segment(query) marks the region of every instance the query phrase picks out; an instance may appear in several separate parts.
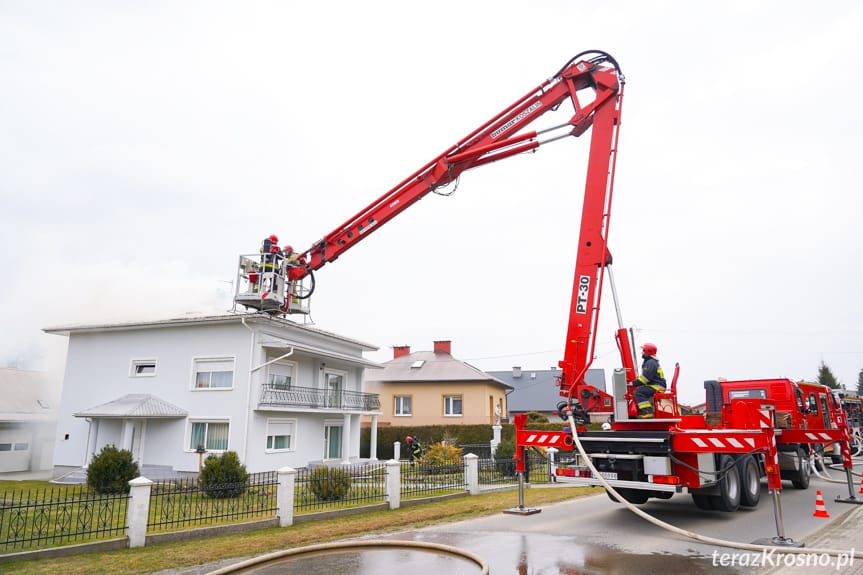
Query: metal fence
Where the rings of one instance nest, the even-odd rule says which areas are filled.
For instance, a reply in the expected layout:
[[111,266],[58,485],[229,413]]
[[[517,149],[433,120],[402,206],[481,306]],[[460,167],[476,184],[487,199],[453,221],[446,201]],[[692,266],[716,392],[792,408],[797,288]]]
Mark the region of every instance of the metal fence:
[[294,512],[311,512],[336,509],[381,503],[385,502],[386,484],[386,464],[382,462],[356,465],[334,467],[320,466],[312,468],[302,468],[297,470],[294,494]]
[[[120,537],[127,535],[129,494],[97,495],[83,484],[0,495],[0,550],[16,551]],[[203,487],[196,478],[154,483],[149,489],[150,495],[146,531],[152,533],[270,518],[277,516],[279,478],[278,471],[249,474],[247,481]],[[295,470],[293,514],[345,509],[387,502],[387,462],[371,462],[364,464],[313,467]],[[400,462],[400,499],[407,499],[439,496],[469,491],[464,460],[434,461]],[[517,484],[514,459],[478,458],[477,463],[477,478],[480,489]],[[550,481],[546,455],[537,450],[526,450],[527,460],[526,482],[541,483]]]
[[234,522],[241,520],[263,519],[275,517],[278,480],[277,471],[249,474],[245,482],[220,484],[203,487],[196,478],[157,483],[151,489],[147,531],[152,532],[168,531],[194,526],[212,525]]
[[105,495],[96,494],[84,485],[39,489],[18,493],[4,494],[0,500],[0,547],[7,551],[24,550],[124,536],[127,525],[127,509],[129,496],[125,494]]
[[[511,458],[501,458],[497,459],[478,459],[478,480],[481,487],[516,484],[518,480],[515,460]],[[529,483],[547,483],[551,481],[547,456],[538,450],[526,449],[525,453],[526,457],[525,466],[525,481]]]
[[417,462],[401,462],[400,477],[401,481],[400,492],[401,498],[428,497],[467,490],[464,462],[457,460],[449,461],[440,463],[421,460]]

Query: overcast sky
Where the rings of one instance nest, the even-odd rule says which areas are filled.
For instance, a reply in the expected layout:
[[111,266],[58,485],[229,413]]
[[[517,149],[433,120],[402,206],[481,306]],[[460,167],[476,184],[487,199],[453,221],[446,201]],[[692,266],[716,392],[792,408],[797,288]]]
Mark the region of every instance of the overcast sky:
[[[627,79],[609,240],[625,324],[636,329],[638,343],[655,342],[667,373],[679,361],[681,401],[702,402],[704,379],[782,377],[815,380],[821,360],[851,389],[863,367],[861,136],[862,109],[863,5],[857,1],[813,2],[566,1],[306,2],[57,2],[0,0],[0,224],[0,249],[5,271],[0,287],[0,365],[42,369],[62,365],[66,340],[40,331],[47,326],[176,316],[188,312],[230,309],[237,255],[256,251],[262,238],[272,233],[302,251],[538,84],[582,50],[604,49],[618,60]],[[484,370],[548,369],[562,359],[588,148],[587,138],[569,138],[531,153],[465,173],[453,197],[430,195],[318,273],[311,319],[318,327],[379,346],[368,358],[385,362],[396,344],[429,351],[434,340],[452,340],[453,355]],[[616,368],[615,313],[609,297],[603,304],[595,367]]]

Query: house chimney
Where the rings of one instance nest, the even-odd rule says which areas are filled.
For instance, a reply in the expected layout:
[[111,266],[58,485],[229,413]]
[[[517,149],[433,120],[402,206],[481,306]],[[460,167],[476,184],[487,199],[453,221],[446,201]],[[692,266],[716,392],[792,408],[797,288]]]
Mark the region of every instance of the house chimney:
[[404,345],[400,346],[393,346],[393,359],[397,359],[404,356],[411,354],[410,347],[411,346]]
[[522,375],[522,370],[521,366],[514,366],[512,369],[512,377],[515,378],[520,378]]
[[434,352],[436,353],[440,352],[444,353],[451,354],[451,340],[439,340],[434,342]]

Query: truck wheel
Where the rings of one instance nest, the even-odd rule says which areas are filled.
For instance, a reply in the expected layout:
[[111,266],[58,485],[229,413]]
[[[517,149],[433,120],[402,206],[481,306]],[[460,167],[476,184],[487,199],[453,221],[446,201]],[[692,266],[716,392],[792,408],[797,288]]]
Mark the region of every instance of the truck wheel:
[[741,491],[740,504],[747,507],[756,507],[759,503],[761,492],[760,470],[757,462],[754,456],[750,455],[743,455],[737,462],[737,469],[739,474],[741,485]]
[[803,490],[808,489],[810,481],[810,470],[807,456],[802,448],[797,448],[797,457],[798,469],[794,471],[791,477],[792,485],[797,489]]
[[691,495],[694,503],[700,510],[710,511],[714,509],[711,496],[700,493],[692,493]]
[[712,503],[715,509],[727,512],[735,512],[739,507],[741,499],[741,484],[740,475],[733,459],[731,456],[724,454],[718,458],[718,469],[726,471],[721,478],[719,482],[720,495],[712,496]]

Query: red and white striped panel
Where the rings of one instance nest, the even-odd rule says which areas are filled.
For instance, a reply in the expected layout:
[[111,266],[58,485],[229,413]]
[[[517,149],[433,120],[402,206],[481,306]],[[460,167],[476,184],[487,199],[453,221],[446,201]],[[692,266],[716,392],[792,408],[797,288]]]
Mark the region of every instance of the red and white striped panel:
[[754,437],[714,436],[702,436],[681,434],[675,438],[675,447],[683,451],[706,452],[719,450],[733,452],[748,452],[754,450],[757,442]]
[[562,444],[564,435],[560,433],[543,433],[534,433],[530,434],[525,437],[525,444],[529,445],[544,446],[556,446]]
[[804,432],[805,436],[809,439],[814,442],[825,441],[834,441],[836,440],[833,435],[825,432]]

